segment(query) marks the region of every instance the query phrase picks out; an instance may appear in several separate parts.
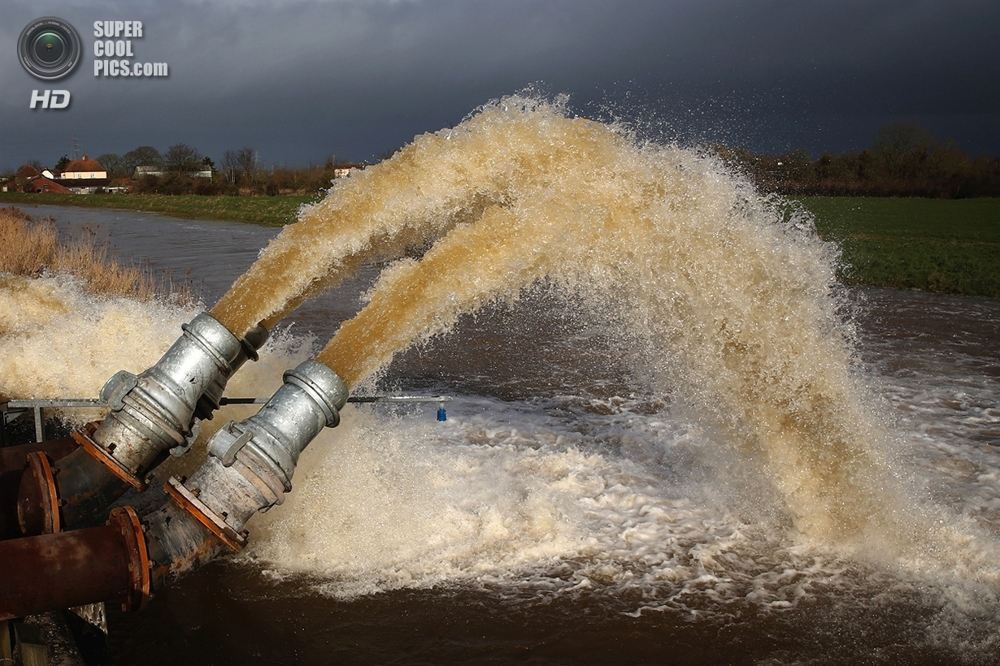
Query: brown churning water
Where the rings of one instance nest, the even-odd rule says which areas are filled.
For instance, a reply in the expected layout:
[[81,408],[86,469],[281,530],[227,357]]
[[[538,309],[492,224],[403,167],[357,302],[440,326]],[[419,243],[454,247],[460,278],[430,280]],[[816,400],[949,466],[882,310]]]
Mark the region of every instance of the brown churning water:
[[618,331],[621,352],[653,389],[691,406],[746,455],[758,459],[783,499],[798,535],[808,540],[923,566],[928,543],[950,542],[956,537],[928,512],[914,511],[888,455],[892,446],[857,371],[852,333],[834,280],[837,248],[818,239],[810,219],[780,200],[763,197],[709,154],[673,146],[641,145],[619,128],[568,115],[560,104],[512,96],[487,105],[455,128],[420,136],[388,160],[338,184],[323,201],[303,211],[299,222],[283,230],[211,312],[238,335],[260,320],[271,326],[310,296],[336,284],[365,262],[394,259],[426,248],[421,258],[400,258],[383,271],[360,314],[345,323],[318,357],[353,387],[379,372],[397,352],[451,328],[460,316],[497,301],[511,301],[541,280],[579,299]]

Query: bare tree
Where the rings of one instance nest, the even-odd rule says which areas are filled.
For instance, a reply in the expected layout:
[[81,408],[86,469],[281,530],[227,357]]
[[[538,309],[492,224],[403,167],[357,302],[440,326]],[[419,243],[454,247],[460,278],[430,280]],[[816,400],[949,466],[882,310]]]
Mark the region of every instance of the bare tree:
[[106,171],[109,178],[119,178],[131,175],[131,172],[127,171],[127,166],[124,158],[116,154],[104,154],[97,157],[97,162],[103,166]]
[[171,145],[164,155],[164,163],[167,169],[174,172],[187,173],[201,170],[202,163],[202,156],[195,148],[182,143]]
[[163,161],[162,157],[157,149],[151,146],[140,146],[124,155],[123,158],[125,172],[131,174],[135,172],[136,167],[141,166],[155,166],[159,167],[163,166]]
[[244,182],[251,185],[256,183],[260,175],[261,167],[258,153],[253,148],[245,147],[238,150],[236,154],[236,159],[240,174]]
[[927,159],[938,147],[938,143],[932,134],[927,131],[917,123],[912,121],[899,121],[881,126],[874,136],[872,152],[878,164],[889,178],[900,178],[913,177]]
[[220,167],[230,185],[235,186],[239,185],[240,171],[239,161],[237,151],[227,150],[224,154]]

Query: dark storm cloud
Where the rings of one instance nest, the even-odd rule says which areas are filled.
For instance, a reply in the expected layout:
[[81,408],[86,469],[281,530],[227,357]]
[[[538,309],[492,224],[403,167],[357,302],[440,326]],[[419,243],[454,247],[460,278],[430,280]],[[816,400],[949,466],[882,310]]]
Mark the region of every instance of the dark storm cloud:
[[[302,164],[332,155],[365,160],[402,145],[416,134],[455,123],[481,103],[540,81],[550,93],[569,92],[575,109],[587,114],[613,113],[668,138],[730,141],[763,150],[864,148],[878,125],[898,118],[917,119],[942,136],[953,136],[971,153],[1000,153],[1000,63],[995,38],[1000,12],[995,2],[785,1],[752,0],[624,2],[525,0],[478,2],[468,0],[289,0],[274,2],[178,2],[4,3],[0,42],[0,169],[34,158],[50,163],[69,150],[72,137],[89,153],[123,152],[145,143],[163,149],[175,142],[190,143],[218,160],[225,149],[255,146],[268,163]],[[44,87],[24,72],[16,61],[16,38],[28,20],[52,14],[73,22],[83,38],[85,57],[77,72],[56,86],[73,92],[72,107],[66,112],[28,110],[31,89]],[[100,19],[143,20],[146,33],[134,43],[135,60],[169,63],[170,78],[137,80],[94,77],[92,21]]]

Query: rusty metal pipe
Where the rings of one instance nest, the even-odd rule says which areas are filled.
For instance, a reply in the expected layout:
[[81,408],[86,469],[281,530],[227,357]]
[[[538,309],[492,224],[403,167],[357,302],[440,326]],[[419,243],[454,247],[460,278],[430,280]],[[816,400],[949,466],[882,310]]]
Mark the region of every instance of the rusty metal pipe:
[[71,437],[8,447],[0,448],[0,475],[14,470],[18,472],[23,470],[27,462],[27,454],[40,451],[45,452],[53,462],[62,458],[79,448],[79,444]]
[[241,341],[208,314],[200,314],[183,327],[184,333],[154,366],[137,376],[121,371],[110,379],[101,392],[101,400],[112,409],[106,419],[77,431],[73,436],[80,449],[60,460],[54,482],[57,501],[51,507],[62,516],[43,515],[32,505],[32,498],[43,496],[48,490],[38,476],[23,475],[18,495],[18,514],[26,518],[20,522],[24,535],[44,534],[47,525],[60,524],[67,530],[91,525],[102,519],[105,509],[131,487],[139,491],[147,489],[147,473],[170,454],[181,455],[189,449],[197,435],[197,419],[210,419],[217,408],[229,378],[249,359],[257,359],[256,351],[267,340],[267,331],[259,325]]
[[[228,549],[238,551],[246,544],[247,532],[242,528],[254,513],[265,511],[282,501],[284,493],[291,491],[291,479],[300,453],[323,428],[336,426],[348,392],[340,378],[324,365],[309,360],[284,375],[284,384],[256,415],[237,424],[231,423],[212,439],[209,458],[188,482],[172,478],[164,487],[171,498],[140,521],[132,507],[113,509],[108,525],[0,542],[0,571],[13,573],[9,584],[0,586],[0,620],[98,601],[119,600],[127,611],[144,607],[152,588],[167,584]],[[32,465],[44,475],[43,454],[32,454],[40,457]]]
[[126,611],[142,608],[150,597],[151,568],[144,537],[138,517],[130,506],[112,510],[108,525],[75,531],[9,540],[0,543],[0,571],[4,572],[4,580],[0,588],[0,620],[4,620],[101,601],[118,601]]

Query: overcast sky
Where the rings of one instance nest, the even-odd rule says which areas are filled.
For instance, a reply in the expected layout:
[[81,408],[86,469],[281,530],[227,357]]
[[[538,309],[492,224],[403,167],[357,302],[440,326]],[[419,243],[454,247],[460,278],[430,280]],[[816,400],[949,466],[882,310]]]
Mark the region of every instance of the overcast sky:
[[[974,155],[1000,155],[1000,3],[995,0],[616,0],[268,0],[94,1],[0,0],[0,169],[15,168],[31,158],[51,166],[76,143],[80,154],[124,153],[143,144],[165,149],[183,141],[219,162],[225,149],[255,147],[266,165],[304,166],[332,155],[352,161],[372,160],[410,141],[415,135],[456,124],[483,102],[537,84],[550,94],[569,93],[573,111],[589,117],[619,116],[660,138],[688,143],[718,141],[775,153],[804,147],[814,154],[865,149],[879,125],[899,119],[915,120]],[[64,18],[80,32],[83,60],[71,75],[52,83],[34,79],[17,62],[17,39],[29,21],[45,16]],[[167,78],[131,78],[94,76],[94,20],[141,20],[144,35],[132,40],[133,62],[168,63]],[[63,89],[72,93],[68,110],[28,109],[32,90]]]

